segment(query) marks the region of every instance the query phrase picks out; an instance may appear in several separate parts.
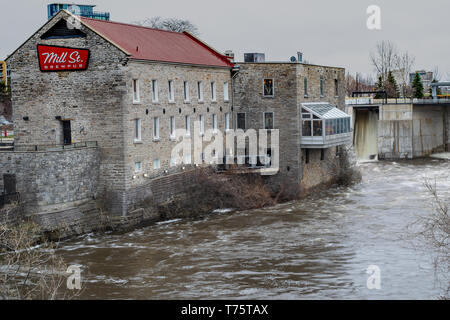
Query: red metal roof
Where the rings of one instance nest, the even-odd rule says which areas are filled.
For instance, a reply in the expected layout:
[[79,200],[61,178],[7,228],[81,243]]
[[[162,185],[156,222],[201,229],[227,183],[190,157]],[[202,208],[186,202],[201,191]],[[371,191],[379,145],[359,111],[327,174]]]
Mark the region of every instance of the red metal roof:
[[188,33],[182,33],[162,30],[139,26],[115,22],[99,20],[81,17],[82,22],[99,34],[116,45],[128,52],[132,58],[136,59],[167,62],[200,65],[224,67],[233,67],[233,64],[229,61],[227,57],[217,52],[204,43]]

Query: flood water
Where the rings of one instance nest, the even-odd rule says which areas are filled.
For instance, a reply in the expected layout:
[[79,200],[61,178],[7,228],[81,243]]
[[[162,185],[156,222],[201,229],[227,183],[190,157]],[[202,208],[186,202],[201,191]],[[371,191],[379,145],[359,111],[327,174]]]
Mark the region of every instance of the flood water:
[[[68,264],[82,265],[83,284],[85,289],[81,298],[90,299],[436,299],[441,293],[435,281],[431,251],[415,248],[404,238],[407,226],[421,215],[431,213],[430,196],[425,192],[424,178],[436,178],[441,194],[450,198],[450,161],[421,160],[416,161],[367,163],[362,165],[363,182],[350,188],[334,188],[302,200],[259,210],[213,214],[202,220],[190,221],[174,221],[119,235],[115,234],[87,235],[61,244],[60,252]],[[366,272],[369,265],[378,265],[381,271],[381,290],[368,290],[366,283],[369,276]]]

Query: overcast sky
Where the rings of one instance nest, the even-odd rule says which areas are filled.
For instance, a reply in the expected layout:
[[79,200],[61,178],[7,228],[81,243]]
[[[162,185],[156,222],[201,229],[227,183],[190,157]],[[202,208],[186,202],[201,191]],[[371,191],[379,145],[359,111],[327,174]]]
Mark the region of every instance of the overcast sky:
[[[416,57],[415,69],[434,69],[437,65],[444,78],[450,78],[450,25],[448,16],[450,12],[450,0],[373,0],[369,1],[363,0],[255,0],[251,1],[241,0],[125,0],[81,0],[74,3],[87,4],[97,4],[97,11],[110,11],[112,21],[130,22],[154,16],[185,18],[191,20],[200,29],[200,38],[220,51],[233,50],[239,61],[243,60],[243,52],[264,52],[267,60],[286,61],[298,51],[302,51],[305,59],[312,63],[345,67],[350,72],[374,73],[369,57],[377,42],[384,39],[394,42],[401,51],[408,51]],[[0,24],[0,58],[4,58],[14,50],[47,21],[46,4],[54,2],[46,0],[15,0],[2,2]],[[373,4],[381,7],[381,31],[369,31],[366,26],[367,15],[366,8]]]

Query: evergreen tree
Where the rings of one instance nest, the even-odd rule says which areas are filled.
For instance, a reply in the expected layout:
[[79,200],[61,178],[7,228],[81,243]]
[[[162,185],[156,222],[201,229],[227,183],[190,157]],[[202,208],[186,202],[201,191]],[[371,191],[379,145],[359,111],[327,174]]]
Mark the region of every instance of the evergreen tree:
[[389,71],[385,87],[386,90],[389,98],[396,98],[399,96],[399,92],[397,84],[395,79],[391,71]]
[[413,97],[415,98],[422,99],[424,96],[424,88],[419,74],[417,72],[412,83],[413,93]]
[[[375,86],[375,91],[384,91],[383,80],[381,74],[378,78],[378,80]],[[377,93],[374,98],[377,99],[381,99],[384,97],[381,94]]]

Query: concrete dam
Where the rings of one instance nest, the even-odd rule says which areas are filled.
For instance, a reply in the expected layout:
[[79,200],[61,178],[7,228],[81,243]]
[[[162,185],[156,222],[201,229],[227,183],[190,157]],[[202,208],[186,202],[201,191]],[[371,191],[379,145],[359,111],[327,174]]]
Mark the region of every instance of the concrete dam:
[[354,139],[355,150],[359,159],[364,161],[382,159],[409,159],[427,157],[435,153],[448,151],[450,144],[450,103],[434,103],[430,100],[414,103],[363,104],[347,106],[348,112],[353,115]]

